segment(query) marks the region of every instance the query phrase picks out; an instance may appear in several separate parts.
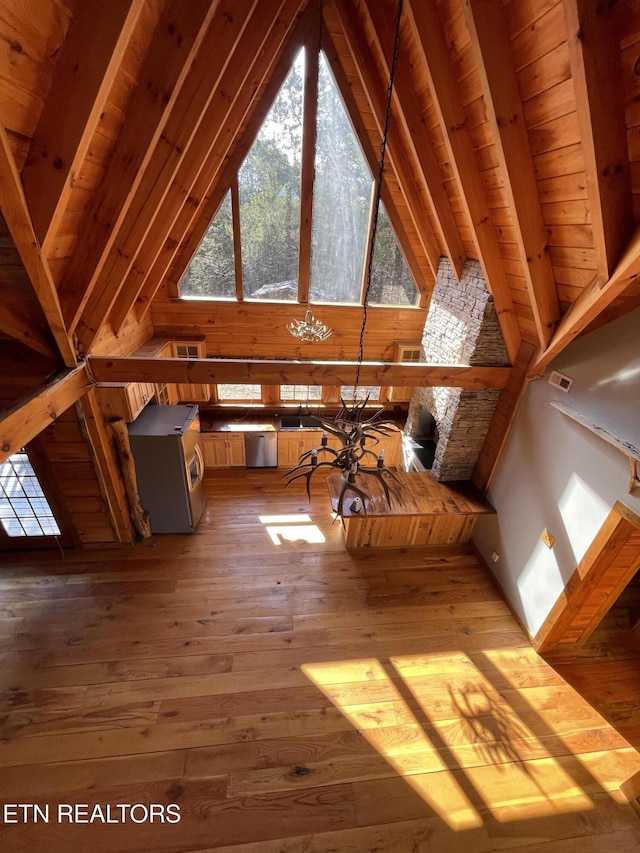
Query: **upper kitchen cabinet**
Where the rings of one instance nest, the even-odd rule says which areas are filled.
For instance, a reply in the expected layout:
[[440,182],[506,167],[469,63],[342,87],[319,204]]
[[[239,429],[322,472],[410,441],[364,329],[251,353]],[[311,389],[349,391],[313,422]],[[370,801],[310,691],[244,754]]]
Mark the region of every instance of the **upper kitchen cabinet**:
[[[178,397],[180,402],[209,402],[211,395],[211,389],[210,385],[201,383],[189,383],[185,384],[179,384],[177,388]],[[171,343],[172,352],[172,356],[176,358],[206,358],[205,345],[203,341],[175,341]]]
[[107,418],[122,418],[128,422],[134,421],[155,394],[156,386],[152,383],[132,383],[99,383],[97,387],[99,396],[104,413]]

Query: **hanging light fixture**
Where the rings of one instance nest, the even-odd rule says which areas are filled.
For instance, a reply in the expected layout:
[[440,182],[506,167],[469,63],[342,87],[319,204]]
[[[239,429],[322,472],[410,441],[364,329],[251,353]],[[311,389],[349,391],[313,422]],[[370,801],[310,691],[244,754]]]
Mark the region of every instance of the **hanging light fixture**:
[[287,329],[292,336],[302,341],[311,342],[324,341],[332,334],[332,330],[313,316],[311,310],[307,309],[304,320],[295,320],[288,324]]
[[[354,497],[349,506],[350,511],[367,513],[367,505],[371,506],[373,498],[372,484],[390,505],[392,495],[400,503],[400,496],[395,486],[401,484],[395,474],[385,466],[383,448],[376,454],[375,447],[382,437],[391,434],[393,421],[378,421],[379,411],[369,418],[365,418],[365,409],[369,399],[368,393],[362,401],[358,397],[358,386],[364,351],[364,338],[367,320],[368,299],[372,280],[372,272],[388,132],[391,118],[392,95],[399,45],[402,0],[398,0],[393,51],[388,87],[385,119],[380,149],[380,161],[375,186],[374,204],[367,262],[366,280],[363,297],[363,307],[353,399],[349,406],[341,397],[341,409],[333,421],[317,418],[323,429],[321,445],[301,455],[297,465],[284,475],[287,480],[286,487],[298,479],[306,479],[307,493],[310,498],[310,483],[315,472],[321,468],[334,468],[340,473],[340,484],[336,505],[336,514],[344,521],[345,498],[349,493]],[[314,323],[321,326],[308,309],[305,321],[296,321],[297,326],[306,329]],[[337,450],[328,446],[329,433],[340,440],[340,446]],[[303,340],[325,340],[314,336],[307,338],[295,332],[290,324],[288,328],[292,335]]]

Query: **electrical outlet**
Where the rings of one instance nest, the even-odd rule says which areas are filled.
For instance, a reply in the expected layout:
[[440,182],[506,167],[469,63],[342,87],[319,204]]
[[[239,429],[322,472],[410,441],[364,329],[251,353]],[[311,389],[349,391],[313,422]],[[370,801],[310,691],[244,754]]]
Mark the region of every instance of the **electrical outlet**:
[[556,540],[554,536],[545,528],[541,537],[541,541],[550,549],[552,548]]
[[573,379],[555,370],[551,372],[548,382],[553,386],[566,393],[570,391],[574,381]]

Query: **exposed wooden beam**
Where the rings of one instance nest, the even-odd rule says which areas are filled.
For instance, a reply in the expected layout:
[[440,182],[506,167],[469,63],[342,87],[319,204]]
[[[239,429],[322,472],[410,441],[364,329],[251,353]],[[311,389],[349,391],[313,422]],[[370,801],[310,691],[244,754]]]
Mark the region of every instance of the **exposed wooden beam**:
[[[438,274],[440,251],[428,218],[428,211],[421,193],[416,186],[414,174],[407,160],[405,146],[397,123],[392,122],[389,128],[387,146],[387,164],[394,174],[407,203],[407,207],[417,234],[434,276]],[[386,109],[386,89],[388,80],[383,80],[376,72],[360,18],[350,0],[333,0],[336,12],[368,101],[380,135],[382,134]]]
[[63,412],[80,399],[92,383],[83,364],[58,376],[51,382],[37,389],[31,394],[11,407],[0,412],[0,463],[16,452],[48,426]]
[[[173,358],[89,356],[88,361],[92,377],[98,382],[209,383],[307,384],[330,385],[353,385],[356,362],[289,361],[229,359],[187,359]],[[444,386],[479,389],[504,387],[511,374],[511,367],[404,364],[384,362],[363,362],[360,372],[361,385],[432,386]]]
[[5,130],[0,125],[0,185],[2,189],[0,196],[0,208],[15,245],[65,365],[72,368],[77,363],[74,349],[65,325],[57,292],[49,267],[41,252],[39,242],[35,233],[21,181]]
[[233,238],[234,264],[236,298],[240,303],[244,298],[242,258],[242,251],[240,235],[240,204],[238,179],[236,174],[232,180],[230,189],[231,195],[232,222]]
[[567,23],[570,64],[576,95],[577,108],[590,204],[597,269],[600,283],[607,281],[619,260],[633,227],[634,219],[625,109],[625,102],[618,30],[612,19],[615,4],[594,2],[590,0],[564,0],[564,10]]
[[[145,280],[139,295],[139,317],[143,316],[149,308],[154,295],[167,276],[171,285],[177,285],[206,232],[222,200],[221,187],[229,186],[260,128],[288,72],[297,52],[304,42],[309,24],[309,15],[302,15],[292,35],[290,29],[305,0],[288,0],[289,8],[296,8],[289,17],[282,14],[275,22],[275,27],[262,50],[250,78],[242,85],[237,84],[231,89],[237,97],[232,98],[231,112],[225,113],[223,103],[214,125],[223,135],[224,143],[219,142],[219,136],[212,140],[212,153],[199,175],[150,269],[145,268],[140,258],[135,262]],[[224,133],[223,120],[226,114],[226,127],[236,129],[244,125],[247,115],[254,110],[244,130],[242,141],[238,144],[233,133]],[[254,98],[261,85],[264,85],[259,106],[255,107]]]
[[599,314],[615,300],[640,274],[640,225],[633,234],[628,246],[609,281],[601,288],[596,280],[583,291],[562,319],[546,350],[539,352],[532,362],[528,371],[529,375],[537,375],[544,371],[549,362],[559,354],[568,344],[582,333]]
[[[84,327],[96,334],[104,318],[111,312],[111,323],[118,332],[139,293],[140,276],[128,277],[140,248],[151,232],[160,230],[151,236],[161,245],[169,225],[164,214],[166,207],[177,202],[167,198],[169,192],[178,193],[173,181],[183,171],[196,172],[207,153],[210,130],[206,123],[208,106],[221,88],[223,76],[254,11],[258,0],[220,0],[207,32],[192,63],[136,192],[118,230],[109,253],[101,267],[78,329],[86,349],[92,345],[91,333],[83,334]],[[185,196],[179,195],[181,204]]]
[[[424,181],[424,191],[440,229],[443,243],[455,274],[459,280],[466,256],[456,221],[442,180],[442,176],[422,114],[418,100],[409,60],[401,45],[394,80],[394,116],[402,127],[405,143],[420,166]],[[360,9],[366,10],[374,36],[379,59],[388,75],[390,71],[390,60],[394,36],[393,19],[384,5],[378,0],[365,0]]]
[[50,245],[71,192],[74,175],[83,161],[130,38],[144,5],[143,0],[86,0],[76,5],[68,32],[57,59],[53,79],[33,137],[28,157],[22,172],[22,178],[36,233],[46,258],[50,253]]
[[509,44],[509,36],[502,0],[467,0],[464,7],[467,24],[482,83],[483,95],[505,184],[505,189],[514,221],[516,240],[540,346],[546,347],[558,323],[560,310],[534,168],[519,90]]
[[71,331],[75,330],[83,310],[92,293],[115,238],[140,184],[145,171],[190,66],[190,60],[197,51],[217,4],[207,0],[171,0],[157,28],[154,40],[141,69],[139,83],[130,99],[127,115],[113,149],[99,188],[84,219],[86,228],[74,251],[60,289],[60,295],[64,315]]
[[488,288],[493,297],[498,318],[507,350],[512,361],[516,360],[521,340],[520,329],[489,211],[471,137],[466,122],[466,117],[457,86],[455,72],[443,34],[435,4],[414,0],[405,0],[408,19],[423,61],[434,103],[463,205],[473,234]]

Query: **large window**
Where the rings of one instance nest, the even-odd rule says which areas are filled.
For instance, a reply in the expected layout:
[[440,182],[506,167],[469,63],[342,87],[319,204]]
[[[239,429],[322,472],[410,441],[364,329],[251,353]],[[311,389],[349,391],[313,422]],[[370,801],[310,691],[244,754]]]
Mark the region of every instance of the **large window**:
[[54,536],[60,535],[60,531],[34,470],[25,451],[22,450],[13,455],[0,466],[0,521],[5,532],[9,537]]
[[[275,300],[298,300],[300,288],[312,302],[358,304],[362,302],[374,199],[373,179],[325,54],[320,53],[318,68],[318,96],[315,104],[316,148],[306,147],[303,161],[303,128],[313,128],[314,114],[304,114],[305,49],[300,51],[236,176],[231,181],[232,192],[226,195],[180,284],[181,296],[233,299],[240,293],[244,299]],[[419,294],[388,215],[381,205],[377,232],[369,300],[371,304],[416,306]],[[302,174],[313,175],[313,195],[311,217],[301,215]],[[308,280],[298,282],[300,252],[311,261],[300,265],[300,271]]]

